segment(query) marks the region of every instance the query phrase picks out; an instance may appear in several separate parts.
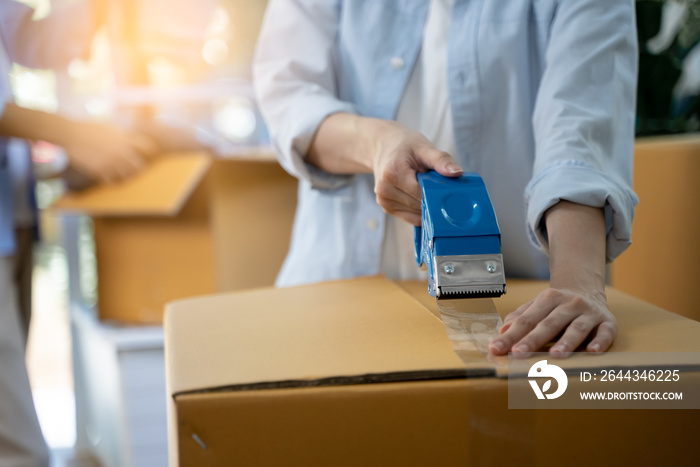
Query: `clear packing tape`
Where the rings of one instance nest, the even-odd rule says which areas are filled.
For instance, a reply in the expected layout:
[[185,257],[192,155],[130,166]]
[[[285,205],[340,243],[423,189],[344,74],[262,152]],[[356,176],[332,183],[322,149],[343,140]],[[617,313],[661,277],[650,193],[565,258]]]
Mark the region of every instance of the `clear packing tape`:
[[437,302],[441,317],[454,351],[468,367],[476,363],[483,364],[484,359],[491,360],[489,352],[489,343],[493,338],[498,336],[503,323],[491,298],[481,298],[463,299],[439,299]]

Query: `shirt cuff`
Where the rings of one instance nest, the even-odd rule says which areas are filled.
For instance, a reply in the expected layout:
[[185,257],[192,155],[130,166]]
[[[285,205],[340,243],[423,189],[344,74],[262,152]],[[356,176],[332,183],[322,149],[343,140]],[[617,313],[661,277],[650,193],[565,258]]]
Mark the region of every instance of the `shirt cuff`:
[[631,228],[635,207],[638,202],[638,198],[629,185],[581,161],[575,160],[568,160],[555,163],[547,167],[534,177],[526,187],[525,198],[527,209],[527,220],[529,236],[532,242],[548,254],[548,237],[543,217],[547,210],[562,200],[598,208],[604,208],[606,225],[606,259],[610,263],[631,244]]
[[307,163],[304,156],[308,151],[312,140],[321,123],[328,117],[335,113],[343,112],[357,114],[356,110],[352,104],[332,98],[317,96],[306,96],[303,105],[292,105],[277,136],[272,138],[276,144],[280,163],[284,169],[297,178],[308,181],[312,188],[323,190],[336,190],[350,183],[354,176],[332,174]]

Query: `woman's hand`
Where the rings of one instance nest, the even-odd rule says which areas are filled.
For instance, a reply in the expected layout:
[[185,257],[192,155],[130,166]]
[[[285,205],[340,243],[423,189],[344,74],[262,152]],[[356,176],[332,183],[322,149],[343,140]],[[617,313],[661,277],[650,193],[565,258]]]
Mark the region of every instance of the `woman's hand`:
[[562,289],[549,288],[541,293],[533,300],[521,306],[505,318],[500,337],[491,342],[492,352],[497,355],[506,354],[510,348],[516,357],[526,357],[554,340],[557,342],[548,350],[553,358],[566,358],[588,338],[593,337],[586,346],[587,351],[593,353],[601,353],[607,350],[617,335],[617,321],[607,307],[605,293],[592,293]]
[[490,350],[496,355],[504,355],[510,351],[517,357],[526,357],[553,341],[557,342],[548,350],[553,357],[566,358],[590,337],[586,350],[591,353],[602,353],[608,349],[617,335],[617,321],[608,308],[605,293],[605,221],[602,209],[561,201],[546,212],[545,218],[549,239],[551,280],[550,287],[506,317],[499,337],[490,342]]
[[416,177],[417,173],[435,170],[444,176],[455,177],[462,174],[463,170],[449,154],[438,149],[422,135],[394,122],[342,113],[337,113],[327,118],[321,125],[311,145],[307,158],[309,162],[324,170],[333,173],[351,173],[372,172],[375,176],[375,191],[378,204],[388,213],[396,216],[414,225],[420,225],[421,218],[420,205],[421,192]]
[[386,212],[417,226],[421,225],[421,194],[416,175],[432,169],[445,176],[454,177],[462,174],[463,170],[448,153],[439,150],[421,134],[410,130],[395,122],[378,121],[369,123],[375,125],[372,154],[373,170],[375,177],[375,191],[377,202]]

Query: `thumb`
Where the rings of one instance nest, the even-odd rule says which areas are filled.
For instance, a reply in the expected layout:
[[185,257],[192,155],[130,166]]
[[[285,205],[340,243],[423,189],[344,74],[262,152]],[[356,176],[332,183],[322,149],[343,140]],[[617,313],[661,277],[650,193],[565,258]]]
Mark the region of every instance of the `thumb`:
[[432,146],[424,146],[417,150],[416,151],[416,155],[426,168],[435,170],[441,175],[449,177],[457,177],[463,174],[463,170],[451,155]]

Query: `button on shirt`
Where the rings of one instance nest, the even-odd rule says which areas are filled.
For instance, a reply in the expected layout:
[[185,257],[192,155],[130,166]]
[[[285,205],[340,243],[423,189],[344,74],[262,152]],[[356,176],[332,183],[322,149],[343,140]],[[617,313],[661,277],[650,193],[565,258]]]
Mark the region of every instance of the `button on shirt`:
[[[637,198],[631,189],[637,51],[633,0],[455,0],[449,18],[446,75],[457,160],[466,171],[477,172],[485,179],[499,220],[506,271],[510,277],[547,277],[547,238],[542,219],[547,209],[562,200],[606,209],[608,261],[619,255],[630,243],[632,219]],[[379,273],[385,229],[384,214],[374,199],[372,174],[332,175],[316,168],[303,160],[315,132],[325,117],[337,112],[394,120],[422,46],[424,30],[431,2],[415,0],[271,0],[266,13],[254,65],[257,94],[283,167],[300,179],[298,205],[290,250],[276,284],[284,286]],[[370,218],[379,220],[377,229],[366,228]]]
[[[457,155],[449,98],[447,67],[448,54],[447,49],[449,37],[448,30],[444,25],[449,24],[453,0],[431,0],[430,6],[423,33],[422,45],[398,107],[396,121],[410,129],[421,133],[439,149],[453,155]],[[386,215],[384,237],[380,267],[380,273],[393,279],[406,280],[427,280],[427,270],[416,266],[414,235],[414,229],[412,225],[392,215]]]

